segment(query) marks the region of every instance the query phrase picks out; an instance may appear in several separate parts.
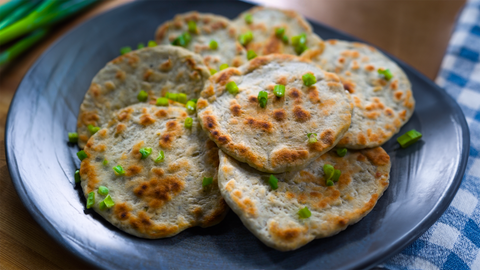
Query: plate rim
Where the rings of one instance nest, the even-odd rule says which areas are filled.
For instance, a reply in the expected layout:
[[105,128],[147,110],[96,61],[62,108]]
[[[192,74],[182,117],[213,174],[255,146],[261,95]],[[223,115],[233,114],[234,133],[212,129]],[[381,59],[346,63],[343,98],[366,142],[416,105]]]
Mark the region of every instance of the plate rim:
[[[352,267],[359,268],[370,268],[382,263],[391,258],[413,242],[432,226],[443,214],[449,206],[461,185],[468,161],[470,145],[470,131],[464,114],[461,108],[458,104],[445,90],[436,84],[422,73],[391,54],[381,49],[374,46],[404,69],[416,74],[420,79],[441,94],[456,113],[461,128],[462,140],[459,144],[462,148],[461,158],[451,185],[444,192],[443,200],[437,202],[430,212],[407,233],[388,246],[372,255],[348,264],[346,268]],[[142,5],[147,1],[135,1],[123,4],[98,14],[88,19],[66,32],[48,47],[27,71],[16,90],[9,107],[5,128],[5,148],[6,160],[11,179],[17,193],[26,209],[36,222],[41,226],[43,230],[66,250],[89,264],[101,268],[105,268],[100,263],[92,259],[85,253],[81,252],[70,243],[66,241],[49,221],[47,217],[43,216],[36,205],[30,199],[27,195],[23,182],[19,174],[14,152],[9,143],[9,131],[13,125],[12,117],[12,109],[19,98],[19,90],[25,82],[25,78],[27,78],[45,57],[60,43],[73,34],[80,28],[86,24],[98,19],[103,16],[136,5]],[[317,25],[332,32],[338,33],[349,40],[370,44],[361,39],[318,21],[305,16],[312,25]],[[253,6],[261,6],[250,1],[238,0]]]

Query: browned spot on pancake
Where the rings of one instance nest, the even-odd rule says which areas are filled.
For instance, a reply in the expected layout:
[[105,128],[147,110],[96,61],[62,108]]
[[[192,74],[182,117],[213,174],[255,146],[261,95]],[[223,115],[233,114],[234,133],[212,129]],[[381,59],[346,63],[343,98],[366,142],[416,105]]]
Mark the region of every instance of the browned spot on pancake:
[[172,68],[173,64],[172,66],[172,61],[170,59],[170,58],[168,59],[159,65],[158,69],[163,72],[169,71]]
[[203,123],[204,127],[210,130],[216,128],[218,124],[217,125],[216,117],[211,115],[205,115],[207,116],[203,116]]
[[327,129],[320,134],[320,138],[323,143],[327,145],[333,145],[333,144],[335,141],[334,131],[330,130],[332,129]]
[[117,125],[117,128],[115,132],[115,135],[117,135],[123,132],[123,131],[128,127],[124,124],[121,123]]
[[397,115],[404,121],[406,121],[406,112],[407,114],[406,110],[404,110],[402,111]]
[[231,195],[233,196],[231,196],[233,200],[237,205],[240,208],[247,214],[252,217],[256,217],[257,215],[257,210],[255,205],[253,201],[248,198],[246,198],[242,200],[242,194],[240,190],[235,190]]
[[145,126],[153,124],[155,121],[155,119],[149,114],[145,112],[140,118],[140,124]]
[[132,176],[136,175],[140,173],[143,167],[142,166],[133,164],[134,165],[130,165],[126,170],[125,175],[129,177]]
[[164,170],[160,168],[154,167],[151,170],[151,172],[159,176],[163,176],[164,174]]
[[359,153],[357,157],[357,160],[361,162],[365,162],[367,159],[365,155],[364,157],[364,155]]
[[132,207],[128,204],[124,202],[117,202],[114,207],[113,210],[115,217],[120,220],[125,220],[129,218],[131,214],[130,213],[132,209]]
[[80,171],[80,175],[82,180],[88,180],[86,193],[87,192],[88,193],[92,191],[96,188],[97,188],[97,184],[99,183],[99,178],[98,180],[97,175],[95,172],[95,166],[90,165],[90,161],[88,157],[87,159],[84,159],[81,163]]
[[240,116],[242,111],[241,108],[242,107],[238,104],[232,104],[230,107],[230,109],[231,113],[235,116]]
[[176,195],[182,191],[184,187],[184,182],[175,176],[167,176],[165,177],[152,177],[149,181],[145,181],[138,185],[133,191],[135,195],[143,199],[150,207],[155,208],[159,208],[172,199],[172,197]]
[[248,71],[249,72],[250,72],[255,69],[259,68],[261,66],[265,65],[270,61],[267,58],[263,57],[257,57],[253,59],[249,62]]
[[274,110],[272,114],[273,118],[278,121],[281,121],[285,120],[286,116],[286,111],[283,109],[276,109],[278,110]]
[[371,119],[375,119],[379,117],[380,116],[380,112],[376,111],[372,111],[374,112],[365,113],[366,116]]
[[291,227],[283,229],[284,228],[279,228],[276,222],[271,222],[269,226],[269,231],[271,235],[275,238],[280,239],[284,241],[292,241],[300,236],[307,229],[305,228],[295,227]]
[[394,90],[398,89],[398,80],[396,80],[391,83],[391,88]]
[[159,117],[157,118],[162,118],[167,116],[168,114],[165,110],[162,109],[158,110],[156,113],[155,111],[155,116]]
[[106,89],[109,90],[114,90],[116,86],[115,85],[112,81],[108,81],[104,83]]
[[93,97],[97,98],[100,94],[100,88],[97,84],[93,83],[92,83],[88,91],[93,95]]
[[300,150],[288,149],[284,148],[282,149],[277,151],[272,154],[271,159],[272,166],[275,167],[285,165],[292,165],[300,163],[304,161],[308,156],[308,151],[306,150]]
[[[320,208],[324,208],[328,206],[339,198],[341,194],[339,190],[338,190],[333,187],[329,187],[324,191],[322,199],[317,203],[317,207]],[[322,180],[323,183],[322,184],[325,182],[323,181]]]
[[285,76],[279,76],[277,79],[277,84],[284,85],[288,84],[287,83],[287,77]]
[[370,149],[362,150],[362,152],[374,165],[379,166],[387,165],[390,161],[390,158],[388,154],[380,147]]
[[170,148],[174,139],[174,134],[170,133],[166,133],[162,135],[159,141],[159,146],[163,148]]
[[354,93],[355,91],[355,84],[353,82],[349,81],[345,81],[344,80],[343,85],[345,89],[346,90],[350,93]]
[[124,108],[126,109],[122,109],[119,113],[117,117],[119,121],[127,120],[130,119],[130,116],[133,111],[133,108]]
[[338,40],[332,39],[325,41],[332,45],[334,45],[338,42],[336,41]]
[[125,79],[126,75],[126,73],[124,71],[120,70],[118,70],[115,76],[116,78],[122,81]]
[[316,103],[320,103],[321,101],[319,97],[319,93],[316,86],[312,86],[307,89],[308,97],[311,102],[311,103],[316,104]]
[[219,166],[219,162],[218,149],[217,145],[212,141],[211,140],[207,140],[206,145],[206,149],[208,150],[207,155],[207,164],[216,168]]
[[338,59],[338,62],[343,64],[345,62],[345,58],[341,57]]
[[241,73],[238,69],[234,68],[231,68],[224,70],[219,73],[215,80],[216,83],[220,85],[224,85],[227,84],[231,76],[236,75],[240,75]]
[[98,152],[103,152],[106,150],[107,146],[104,144],[100,144],[96,146],[91,149],[95,151]]
[[210,85],[205,86],[204,90],[201,92],[201,96],[205,98],[207,98],[214,95],[215,94],[214,87],[212,84],[208,84]]
[[153,74],[153,70],[151,69],[147,69],[144,74],[143,76],[143,80],[148,80],[151,75]]
[[375,70],[375,67],[372,65],[366,65],[365,68],[365,70],[370,71],[370,72]]
[[140,152],[139,151],[142,147],[144,143],[144,141],[139,141],[139,142],[135,144],[132,148],[131,155],[136,159],[141,159],[142,156]]
[[363,133],[359,133],[357,137],[358,138],[358,142],[362,145],[366,145],[366,141],[367,143],[365,135]]
[[248,101],[252,104],[256,105],[258,102],[258,101],[257,97],[253,96],[249,96]]
[[340,82],[340,78],[334,73],[328,72],[324,72],[325,80],[328,82],[338,82],[336,83]]
[[245,120],[245,124],[248,124],[250,127],[260,129],[267,132],[271,132],[273,128],[273,126],[270,122],[261,120],[257,120],[254,118],[250,117]]
[[198,99],[197,106],[197,110],[199,110],[204,108],[208,106],[208,102],[206,100],[202,99],[200,99],[199,101]]
[[97,133],[102,137],[106,137],[107,133],[107,129],[102,129]]
[[292,88],[288,93],[289,97],[293,99],[297,99],[301,98],[302,94],[301,91],[295,88]]
[[226,203],[222,197],[219,202],[214,211],[204,217],[202,223],[201,227],[206,227],[211,226],[216,224],[222,220],[225,214],[228,209],[228,207]]
[[413,109],[414,104],[411,99],[412,95],[412,93],[409,89],[408,91],[407,89],[406,94],[404,105],[408,108],[411,109]]
[[372,142],[376,142],[380,139],[379,138],[378,134],[374,133],[373,133],[371,129],[367,129],[367,135],[370,141]]
[[310,112],[309,112],[305,110],[300,106],[295,106],[293,110],[294,116],[296,121],[300,122],[304,122],[310,119]]
[[95,111],[84,111],[86,112],[82,112],[79,117],[80,118],[82,123],[87,126],[87,125],[91,125],[89,124],[96,126],[99,119],[99,117]]
[[275,36],[271,35],[265,42],[265,44],[262,55],[266,55],[274,53],[281,53],[282,43],[282,41]]
[[177,124],[176,120],[171,120],[167,122],[166,125],[167,131],[171,131],[176,129],[178,128],[178,124]]

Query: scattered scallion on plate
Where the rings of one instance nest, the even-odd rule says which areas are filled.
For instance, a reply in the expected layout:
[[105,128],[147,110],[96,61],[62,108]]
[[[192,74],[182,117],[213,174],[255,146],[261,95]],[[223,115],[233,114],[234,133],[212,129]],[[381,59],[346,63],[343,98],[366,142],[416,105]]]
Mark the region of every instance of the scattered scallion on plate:
[[89,158],[88,157],[84,150],[80,150],[82,151],[77,152],[77,157],[81,160],[79,161],[83,161],[85,158]]
[[270,175],[268,183],[269,183],[269,184],[273,191],[274,190],[278,189],[278,180],[274,175]]
[[309,207],[305,207],[298,211],[298,214],[300,218],[305,219],[310,217],[311,215],[311,211],[307,208]]
[[144,147],[146,148],[141,148],[139,151],[139,152],[141,155],[141,159],[146,159],[152,152],[152,148],[150,147]]
[[308,138],[308,142],[312,144],[317,142],[318,141],[316,137],[318,135],[315,133],[308,133],[307,136]]
[[302,78],[304,85],[309,87],[310,86],[311,86],[316,83],[316,78],[313,74],[309,73],[307,73],[303,75]]
[[99,194],[103,196],[104,196],[108,195],[109,191],[109,189],[107,187],[103,186],[99,186],[98,191]]
[[78,170],[76,170],[74,175],[75,183],[77,183],[81,182],[80,171]]
[[283,97],[285,94],[285,85],[275,85],[273,93],[278,97]]
[[148,97],[148,93],[146,91],[142,90],[141,90],[137,96],[138,101],[143,102],[147,101]]
[[202,187],[205,187],[212,184],[213,182],[213,178],[211,177],[204,177],[202,183]]
[[412,129],[401,136],[397,138],[397,142],[401,145],[402,148],[405,148],[413,144],[422,138],[422,134],[414,129]]
[[265,91],[260,91],[257,98],[261,108],[265,108],[267,104],[268,97],[268,93]]
[[89,193],[87,199],[87,206],[86,204],[87,209],[91,208],[94,205],[95,201],[95,194],[93,191]]
[[118,165],[114,167],[113,168],[115,175],[120,176],[126,175],[125,174],[125,172],[122,166],[120,165]]
[[77,143],[78,141],[78,133],[74,132],[69,133],[71,132],[68,133],[68,138],[70,143]]

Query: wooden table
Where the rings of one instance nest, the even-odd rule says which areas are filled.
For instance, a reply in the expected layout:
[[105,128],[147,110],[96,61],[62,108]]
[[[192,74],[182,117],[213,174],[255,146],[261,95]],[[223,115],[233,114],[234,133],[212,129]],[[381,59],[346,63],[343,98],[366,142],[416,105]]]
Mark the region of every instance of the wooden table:
[[[308,17],[358,37],[398,57],[423,73],[431,79],[435,78],[439,68],[457,15],[465,1],[461,0],[297,0],[257,0],[256,2],[271,6],[294,9]],[[86,269],[88,265],[65,250],[50,237],[43,230],[31,217],[21,202],[12,184],[6,163],[4,142],[5,126],[9,104],[22,78],[33,63],[54,41],[66,32],[89,18],[131,0],[106,0],[61,26],[56,27],[53,33],[16,61],[0,71],[0,269]]]

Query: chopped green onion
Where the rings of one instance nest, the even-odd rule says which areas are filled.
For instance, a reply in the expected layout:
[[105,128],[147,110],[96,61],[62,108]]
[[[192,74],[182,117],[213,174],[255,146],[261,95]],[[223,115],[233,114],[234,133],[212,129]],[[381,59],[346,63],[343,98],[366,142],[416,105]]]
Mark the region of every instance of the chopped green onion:
[[148,95],[146,91],[142,90],[141,90],[137,96],[138,101],[143,102],[147,101],[148,97]]
[[202,186],[204,187],[209,185],[213,183],[213,178],[211,177],[204,177],[202,182]]
[[185,32],[172,41],[172,45],[174,45],[184,47],[188,46],[189,42],[190,42],[191,38],[190,34],[187,32]]
[[302,78],[303,81],[305,86],[310,86],[316,83],[316,77],[310,73],[307,73],[303,75]]
[[422,138],[422,134],[414,129],[412,129],[401,136],[397,138],[398,143],[400,144],[402,148],[405,148],[411,145],[416,142]]
[[131,47],[127,46],[126,47],[122,47],[120,51],[121,55],[123,55],[132,51]]
[[109,189],[107,187],[103,186],[99,186],[98,191],[99,194],[105,196],[109,193]]
[[247,59],[250,60],[255,58],[256,56],[257,58],[257,53],[256,55],[255,51],[251,50],[248,50],[247,53]]
[[88,129],[91,134],[92,135],[99,131],[100,129],[100,127],[97,127],[90,124],[90,125],[87,126]]
[[239,42],[243,45],[245,46],[246,45],[253,40],[253,33],[251,31],[247,31],[246,33],[240,35],[239,38]]
[[[317,134],[315,133],[308,133],[307,135],[309,143],[316,143],[317,141],[317,137],[316,139]],[[312,135],[314,136],[311,136]]]
[[325,180],[327,181],[331,180],[332,176],[333,178],[334,170],[335,170],[333,166],[329,164],[325,164],[323,167],[323,169],[325,176]]
[[306,45],[306,41],[307,37],[305,33],[303,33],[297,36],[294,36],[291,38],[292,46],[294,46],[294,48],[297,54],[300,54],[309,48]]
[[219,68],[220,72],[221,71],[229,67],[229,65],[225,63],[223,64],[221,64]]
[[145,45],[143,43],[139,43],[137,46],[137,49],[141,49],[145,48]]
[[100,211],[101,209],[102,211],[106,209],[106,205],[105,205],[104,201],[101,201],[99,204]]
[[229,93],[233,95],[236,95],[238,93],[239,89],[237,85],[234,81],[230,81],[232,82],[227,83],[226,88]]
[[295,48],[294,48],[296,53],[299,55],[303,53],[304,51],[308,49],[308,47],[306,45],[302,44],[295,46]]
[[69,131],[68,136],[69,142],[73,143],[77,143],[78,141],[78,133],[74,132],[70,133]]
[[154,161],[158,163],[159,162],[163,162],[165,158],[164,153],[164,152],[162,149],[159,153],[158,157],[157,157]]
[[261,108],[265,108],[267,104],[268,97],[268,93],[265,91],[260,91],[257,98],[258,98],[259,103]]
[[278,180],[274,175],[270,175],[269,180],[269,184],[273,190],[279,189],[278,188]]
[[187,95],[183,93],[179,93],[177,97],[177,101],[180,103],[185,104],[187,103]]
[[378,74],[380,75],[384,75],[382,76],[386,79],[385,80],[389,81],[393,76],[393,75],[390,71],[389,69],[384,69],[386,70],[380,69],[378,69]]
[[95,194],[93,191],[89,193],[87,199],[87,209],[91,208],[94,205],[95,201]]
[[285,94],[285,86],[283,85],[275,85],[273,93],[278,97],[283,97]]
[[191,117],[187,117],[185,120],[184,125],[186,128],[191,128],[193,124],[193,119]]
[[340,148],[336,150],[337,155],[341,157],[344,157],[347,153],[347,149],[345,148]]
[[102,163],[104,166],[107,166],[109,162],[108,160],[104,159]]
[[341,175],[341,171],[336,169],[335,169],[331,180],[334,182],[337,182],[339,179]]
[[311,216],[311,211],[307,208],[309,207],[306,207],[298,211],[299,216],[303,219],[308,218]]
[[107,195],[105,199],[103,201],[106,207],[109,208],[113,207],[115,204],[113,200],[110,195]]
[[147,47],[153,47],[157,46],[157,43],[155,41],[151,40],[150,40],[147,45],[149,46]]
[[76,170],[74,175],[75,183],[77,183],[81,182],[80,171],[78,170]]
[[188,21],[188,31],[192,33],[196,33],[197,31],[197,26],[195,21]]
[[156,105],[159,106],[168,106],[169,103],[168,98],[162,97],[163,98],[158,98],[156,102]]
[[88,157],[84,150],[82,150],[78,152],[77,153],[78,158],[82,161],[86,158]]
[[285,30],[285,28],[281,27],[282,28],[277,28],[275,31],[275,35],[279,38],[283,38]]
[[196,107],[196,101],[191,100],[186,103],[187,112],[190,114],[191,114],[195,113]]
[[167,92],[165,96],[167,98],[174,101],[178,101],[178,94],[176,93],[171,93]]
[[326,182],[326,186],[333,186],[334,184],[335,183],[331,180],[327,180]]
[[282,40],[285,44],[288,44],[289,43],[289,39],[287,35],[283,35]]
[[118,165],[114,167],[113,168],[114,172],[117,176],[121,176],[125,174],[125,172],[122,166]]
[[252,14],[246,14],[244,18],[246,23],[249,24],[251,24],[253,22],[253,18]]
[[218,44],[217,41],[213,40],[211,40],[209,45],[210,49],[215,50],[218,48]]
[[213,75],[217,73],[217,70],[215,69],[210,69],[210,74]]
[[141,159],[144,159],[148,157],[152,152],[152,148],[148,147],[144,148],[141,148],[139,151],[141,155]]

